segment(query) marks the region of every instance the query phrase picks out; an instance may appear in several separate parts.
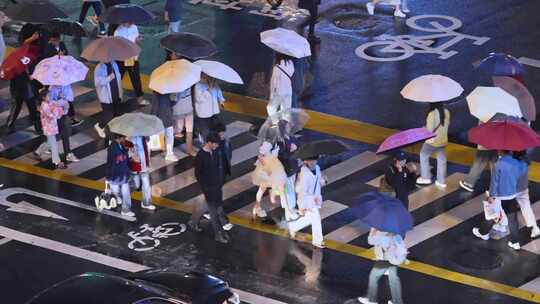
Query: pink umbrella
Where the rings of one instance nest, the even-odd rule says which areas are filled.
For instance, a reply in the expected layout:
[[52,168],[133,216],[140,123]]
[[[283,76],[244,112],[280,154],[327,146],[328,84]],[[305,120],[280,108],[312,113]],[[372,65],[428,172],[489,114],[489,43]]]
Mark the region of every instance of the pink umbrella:
[[425,140],[434,137],[436,134],[423,127],[421,128],[415,128],[402,131],[387,137],[379,147],[376,153],[380,153],[402,147],[413,144],[417,142]]
[[492,77],[494,85],[501,88],[508,93],[513,96],[518,100],[519,106],[525,119],[529,121],[535,121],[536,117],[536,109],[535,102],[534,98],[526,87],[519,81],[514,78],[505,76],[494,76]]

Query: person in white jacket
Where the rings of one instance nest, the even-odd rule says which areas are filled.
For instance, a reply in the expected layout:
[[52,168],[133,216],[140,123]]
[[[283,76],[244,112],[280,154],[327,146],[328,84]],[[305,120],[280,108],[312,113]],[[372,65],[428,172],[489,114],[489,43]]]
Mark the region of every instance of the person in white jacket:
[[308,219],[311,225],[312,233],[312,243],[314,247],[325,248],[322,231],[322,226],[319,209],[322,207],[322,202],[321,187],[326,184],[326,179],[322,176],[320,168],[317,164],[317,157],[303,160],[303,165],[298,175],[296,185],[297,203],[300,214]]
[[289,56],[276,52],[275,64],[272,70],[272,74],[270,82],[270,92],[269,101],[267,107],[267,112],[269,116],[271,116],[279,111],[291,108],[292,104],[292,97],[293,93],[292,88],[292,77],[294,73],[294,64],[292,58]]
[[109,63],[99,63],[96,67],[94,73],[94,80],[96,92],[102,108],[102,120],[94,126],[100,137],[105,138],[105,128],[110,120],[121,114],[121,101],[123,94],[121,75],[118,66],[115,62]]

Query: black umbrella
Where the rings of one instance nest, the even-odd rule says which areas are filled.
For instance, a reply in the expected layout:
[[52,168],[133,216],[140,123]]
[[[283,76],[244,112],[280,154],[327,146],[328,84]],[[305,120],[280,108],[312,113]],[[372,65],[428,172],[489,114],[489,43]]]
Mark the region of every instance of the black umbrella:
[[56,18],[47,23],[46,27],[49,32],[57,33],[70,36],[84,37],[88,36],[83,26],[78,22],[67,19]]
[[199,35],[191,33],[174,33],[166,36],[160,40],[161,46],[170,51],[192,60],[195,60],[209,57],[213,55],[217,52],[217,47],[213,42]]
[[343,143],[337,140],[319,140],[304,145],[295,152],[292,157],[300,159],[309,159],[314,158],[320,155],[333,155],[341,153],[349,150],[349,147]]
[[133,4],[119,4],[111,7],[107,9],[105,13],[102,17],[102,21],[107,23],[114,24],[128,23],[141,24],[150,22],[154,19],[154,15],[150,12],[139,5]]
[[68,16],[60,9],[56,6],[50,2],[45,0],[36,0],[29,2],[20,2],[14,5],[9,6],[5,12],[7,16],[13,20],[22,21],[30,23],[34,23],[38,24],[47,23],[52,19],[57,18],[67,18]]

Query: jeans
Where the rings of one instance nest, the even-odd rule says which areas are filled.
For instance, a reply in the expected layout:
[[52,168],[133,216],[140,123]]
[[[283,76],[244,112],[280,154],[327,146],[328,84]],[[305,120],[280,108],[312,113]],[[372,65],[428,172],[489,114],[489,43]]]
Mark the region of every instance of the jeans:
[[492,150],[477,150],[476,153],[475,158],[467,176],[465,177],[464,181],[468,184],[474,187],[476,183],[481,176],[482,173],[488,164],[491,166],[497,158],[497,152]]
[[166,127],[164,133],[165,137],[166,155],[173,155],[174,153],[174,129],[171,125],[171,127]]
[[169,34],[173,33],[177,33],[180,32],[181,20],[174,22],[169,22],[168,27],[168,32]]
[[58,143],[56,139],[56,135],[47,135],[46,138],[46,142],[44,142],[36,149],[36,153],[40,155],[46,151],[49,147],[51,151],[51,153],[52,161],[55,165],[60,163],[61,162],[59,154],[59,150]]
[[114,183],[109,183],[109,185],[111,192],[121,199],[122,207],[122,212],[127,212],[131,211],[131,195],[129,183],[125,182],[127,183],[118,184]]
[[441,147],[435,147],[427,143],[424,143],[420,152],[420,160],[421,178],[426,179],[431,179],[431,174],[430,170],[429,161],[430,156],[434,153],[436,154],[437,162],[437,181],[441,184],[445,184],[445,180],[447,168],[447,162],[446,155],[445,146]]
[[143,96],[142,86],[141,83],[140,74],[139,63],[136,59],[133,66],[125,66],[124,62],[122,61],[117,62],[118,64],[121,77],[123,77],[124,73],[127,71],[129,75],[136,96],[139,97]]
[[[100,17],[102,12],[101,7],[101,2],[97,1],[92,1],[94,2],[83,2],[81,9],[81,11],[79,17],[79,23],[83,23],[88,11],[90,7],[93,7],[96,16]],[[106,28],[105,27],[103,22],[99,22],[99,30],[100,32],[104,30]]]
[[215,189],[204,189],[203,192],[206,201],[205,204],[200,204],[196,206],[192,214],[190,221],[194,224],[198,225],[203,214],[208,211],[211,217],[211,221],[215,235],[215,237],[223,233],[223,226],[229,222],[225,214],[223,209],[222,190],[220,187]]
[[149,172],[139,172],[141,173],[131,175],[133,179],[136,189],[141,188],[142,196],[142,203],[145,207],[146,206],[152,205],[152,196],[150,178]]
[[390,291],[391,291],[392,303],[397,304],[403,304],[402,295],[401,282],[398,275],[398,267],[389,263],[385,261],[377,261],[370,272],[369,277],[368,292],[367,296],[369,301],[377,303],[378,287],[379,281],[382,276],[388,271],[388,276]]
[[296,206],[296,194],[295,189],[296,179],[296,175],[291,175],[293,176],[288,177],[285,185],[284,193],[284,197],[285,197],[287,202],[290,209],[294,209]]
[[[515,198],[508,200],[501,200],[502,207],[506,214],[508,219],[508,225],[510,232],[510,242],[514,243],[519,242],[519,226],[517,214],[519,208]],[[484,220],[481,224],[479,229],[480,234],[485,235],[489,233],[492,228],[496,223],[494,220]]]

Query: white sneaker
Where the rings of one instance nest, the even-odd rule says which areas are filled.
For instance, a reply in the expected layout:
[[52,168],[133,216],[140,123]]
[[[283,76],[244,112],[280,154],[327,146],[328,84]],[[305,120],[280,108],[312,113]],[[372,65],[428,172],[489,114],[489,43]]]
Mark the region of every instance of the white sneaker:
[[234,226],[233,224],[229,223],[226,224],[221,227],[226,231],[227,231],[231,230]]
[[150,205],[141,204],[141,207],[145,209],[151,210],[155,210],[156,209],[155,205],[149,204]]
[[508,246],[515,250],[520,250],[521,248],[519,242],[513,243],[509,241],[508,244]]
[[141,96],[138,100],[139,105],[144,105],[142,106],[148,105],[151,103],[146,99],[142,97]]
[[459,182],[459,186],[463,189],[469,192],[474,192],[474,187],[462,180],[460,181]]
[[374,11],[375,7],[373,3],[370,2],[366,4],[366,8],[368,12],[370,15],[374,15]]
[[531,232],[530,238],[531,237],[532,238],[536,238],[540,236],[540,228],[538,226],[534,226]]
[[418,179],[417,177],[416,184],[423,185],[428,185],[432,183],[431,179],[428,179],[419,177]]
[[442,189],[445,189],[447,186],[447,184],[439,183],[437,180],[435,183],[436,186]]
[[67,154],[66,159],[67,161],[72,162],[77,162],[81,161],[72,153],[68,153],[70,154]]
[[369,299],[365,297],[358,297],[357,299],[359,303],[366,304],[376,304],[378,303],[374,302],[369,301]]
[[472,229],[472,231],[473,235],[474,235],[479,238],[483,240],[489,240],[490,237],[489,234],[483,235],[479,232],[479,228],[476,227]]
[[128,211],[126,212],[122,211],[121,214],[123,216],[134,217],[135,215],[132,211]]
[[405,18],[406,16],[401,10],[397,9],[394,12],[394,16],[396,17]]
[[168,154],[165,156],[165,160],[168,161],[173,162],[177,162],[179,159],[176,155],[172,154]]
[[203,216],[205,219],[210,220],[211,218],[210,214],[208,213],[204,213]]
[[96,123],[94,126],[94,128],[98,134],[99,137],[104,138],[106,137],[106,133],[105,133],[104,129],[103,129],[99,127],[99,123]]
[[410,7],[409,9],[408,5],[403,5],[402,3],[401,7],[401,11],[405,13],[410,13]]

